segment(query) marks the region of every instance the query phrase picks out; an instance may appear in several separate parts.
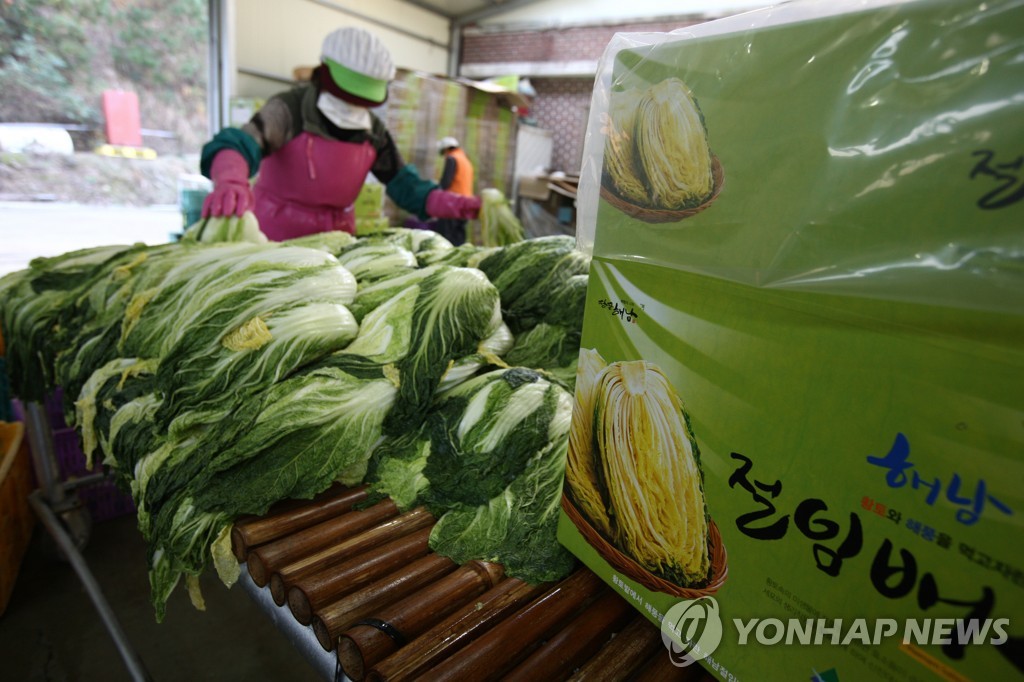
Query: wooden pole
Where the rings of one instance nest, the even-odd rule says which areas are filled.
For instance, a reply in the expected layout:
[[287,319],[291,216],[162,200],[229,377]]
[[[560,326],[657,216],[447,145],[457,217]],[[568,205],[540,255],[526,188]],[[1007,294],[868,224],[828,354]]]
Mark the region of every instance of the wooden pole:
[[367,669],[422,633],[439,620],[448,616],[469,601],[494,587],[505,576],[501,564],[478,561],[471,561],[429,586],[408,597],[374,613],[354,625],[340,635],[338,646],[338,658],[345,673],[351,679],[358,682],[366,676]]
[[482,595],[432,627],[424,633],[372,667],[366,674],[366,682],[406,682],[420,677],[423,673],[446,657],[463,648],[508,616],[540,596],[551,587],[550,583],[531,585],[514,578],[507,578]]
[[564,679],[592,656],[617,632],[630,622],[636,615],[635,608],[618,594],[607,588],[599,597],[578,616],[545,642],[531,655],[503,678],[501,682],[534,682],[538,680]]
[[686,667],[680,667],[673,664],[667,649],[656,651],[654,656],[636,673],[633,679],[640,682],[714,682],[714,678],[707,674],[699,663],[694,663]]
[[554,586],[538,599],[527,605],[462,649],[423,674],[433,682],[473,680],[479,682],[498,679],[525,658],[569,618],[576,613],[604,587],[604,583],[589,569],[580,569]]
[[660,630],[643,616],[639,615],[601,649],[569,679],[575,682],[615,682],[625,679],[631,679],[631,675],[648,661],[659,649],[663,649],[666,657],[668,653],[662,640]]
[[440,579],[457,568],[457,564],[442,555],[430,553],[372,583],[321,608],[314,613],[312,624],[315,635],[326,651],[335,651],[340,633],[375,610],[386,606]]
[[245,562],[251,548],[346,512],[367,497],[368,493],[365,487],[347,488],[336,485],[310,500],[290,500],[263,516],[246,516],[236,522],[231,532],[232,550],[239,562]]
[[311,624],[314,612],[331,602],[366,585],[381,575],[385,575],[427,554],[429,550],[428,544],[431,527],[421,529],[359,554],[325,571],[312,574],[299,579],[287,590],[287,602],[295,618],[303,625]]
[[[270,577],[271,594],[276,604],[282,606],[286,602],[287,590],[295,581],[312,574],[324,571],[352,556],[412,532],[433,524],[436,519],[424,508],[417,508],[399,516],[387,518],[384,522],[361,529],[361,532],[333,543],[311,553],[294,555],[288,558],[287,563],[275,565],[275,571]],[[397,510],[389,499],[379,503]],[[346,516],[369,512],[369,509],[364,512],[351,512]],[[367,526],[365,522],[359,526]]]
[[364,510],[353,510],[288,535],[280,537],[266,544],[250,549],[247,562],[249,572],[254,582],[261,587],[267,585],[271,577],[280,567],[323,548],[334,544],[398,514],[398,509],[391,500],[385,500]]

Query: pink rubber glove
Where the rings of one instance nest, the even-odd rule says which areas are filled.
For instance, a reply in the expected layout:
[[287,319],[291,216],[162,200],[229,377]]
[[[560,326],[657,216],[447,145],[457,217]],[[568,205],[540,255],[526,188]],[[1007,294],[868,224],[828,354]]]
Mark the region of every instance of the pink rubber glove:
[[432,217],[439,218],[468,220],[477,218],[481,207],[481,198],[473,196],[465,196],[438,189],[428,193],[426,204],[426,213]]
[[241,215],[254,207],[254,196],[248,181],[249,173],[248,164],[240,153],[231,149],[224,149],[215,155],[210,168],[210,175],[214,185],[211,193],[205,198],[201,217]]

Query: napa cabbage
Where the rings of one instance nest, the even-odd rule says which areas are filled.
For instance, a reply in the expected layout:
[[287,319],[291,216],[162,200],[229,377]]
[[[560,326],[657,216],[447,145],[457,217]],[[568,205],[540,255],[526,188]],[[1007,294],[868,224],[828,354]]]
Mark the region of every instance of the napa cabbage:
[[501,322],[493,332],[478,345],[475,351],[470,354],[454,360],[449,366],[442,378],[437,390],[442,393],[452,388],[473,376],[487,367],[507,367],[508,365],[502,358],[514,345],[515,339],[507,325]]
[[[215,320],[200,327],[173,347],[161,362],[157,375],[158,384],[166,399],[157,415],[158,423],[166,426],[182,409],[207,409],[228,399],[238,400],[285,377],[298,368],[346,346],[356,337],[358,326],[352,314],[340,303],[314,300],[274,311],[271,304],[254,298],[244,312],[233,320],[255,313],[239,325],[217,328]],[[297,281],[274,291],[286,300],[299,288],[312,298],[318,284],[328,285],[335,278],[330,271],[323,271],[324,279],[315,274]],[[204,339],[200,336],[206,328],[211,330]]]
[[365,241],[373,243],[386,242],[398,245],[420,256],[426,254],[434,254],[444,252],[454,248],[450,241],[438,233],[431,230],[393,227],[373,234],[366,237]]
[[342,231],[334,230],[294,238],[282,242],[283,245],[316,249],[335,255],[356,242],[357,238],[353,235]]
[[360,285],[414,271],[418,266],[416,255],[411,251],[395,243],[363,239],[345,248],[337,255],[338,261],[355,276]]
[[332,355],[329,362],[348,371],[357,371],[370,367],[382,367],[393,379],[398,387],[398,398],[385,423],[385,431],[390,434],[403,432],[419,424],[446,372],[455,360],[476,352],[481,342],[496,333],[502,324],[499,296],[497,291],[482,272],[476,269],[439,266],[424,277],[402,289],[362,319],[358,336],[347,348]]
[[501,247],[483,247],[467,242],[456,247],[445,249],[432,250],[418,253],[417,258],[422,267],[437,264],[451,265],[459,267],[476,267],[483,258],[495,251]]
[[48,389],[56,384],[54,361],[60,349],[61,314],[73,304],[81,289],[91,282],[98,270],[134,247],[117,245],[78,250],[54,257],[33,259],[27,269],[8,274],[0,280],[0,327],[7,341],[5,357],[11,388],[23,400],[42,401]]
[[459,563],[475,559],[501,562],[509,575],[534,583],[564,577],[575,563],[555,537],[572,406],[570,394],[537,372],[523,368],[505,368],[480,374],[437,396],[418,431],[397,436],[376,450],[368,479],[374,491],[391,496],[405,507],[424,503],[439,519],[431,535],[431,548]]
[[198,221],[186,229],[181,238],[182,243],[248,242],[255,243],[268,243],[268,238],[260,229],[258,221],[252,211],[247,211],[241,216],[232,215],[226,216],[211,216]]
[[[519,242],[499,249],[482,259],[478,266],[494,284],[500,293],[504,319],[514,333],[529,329],[541,321],[560,314],[555,305],[562,306],[561,297],[553,295],[563,288],[567,289],[565,296],[571,299],[580,293],[578,283],[568,284],[568,280],[574,276],[587,274],[591,258],[576,248],[574,238],[566,235],[554,235]],[[561,313],[564,323],[570,323],[569,312]],[[581,290],[585,296],[585,287]]]
[[498,247],[522,241],[525,237],[524,229],[503,192],[495,188],[486,188],[481,191],[481,207],[479,215],[479,228],[472,241],[486,247]]
[[[196,250],[173,266],[155,287],[147,287],[142,282],[125,312],[119,348],[121,356],[162,357],[186,336],[200,336],[199,341],[208,342],[209,331],[235,328],[252,317],[252,299],[261,300],[271,309],[306,299],[294,296],[311,296],[313,300],[327,300],[346,304],[355,296],[356,280],[332,255],[312,249],[280,246],[269,247],[244,243],[229,243]],[[324,271],[314,284],[307,275],[318,270]]]
[[564,326],[543,323],[515,337],[514,345],[503,355],[503,359],[509,366],[520,366],[545,371],[552,378],[570,391],[574,389],[580,336],[578,330],[568,329]]

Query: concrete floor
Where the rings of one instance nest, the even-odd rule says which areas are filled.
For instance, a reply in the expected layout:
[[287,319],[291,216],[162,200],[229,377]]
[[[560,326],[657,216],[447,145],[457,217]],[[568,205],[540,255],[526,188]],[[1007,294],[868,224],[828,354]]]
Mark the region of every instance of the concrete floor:
[[173,234],[180,233],[183,227],[183,217],[177,206],[132,207],[118,206],[98,206],[53,202],[16,202],[0,201],[0,276],[27,267],[30,259],[41,256],[53,256],[84,248],[141,242],[151,245],[167,243]]
[[[212,571],[201,579],[207,610],[201,613],[192,606],[182,583],[170,597],[164,622],[157,624],[150,601],[143,540],[135,525],[135,517],[131,514],[96,523],[82,553],[129,641],[154,682],[241,681],[308,682],[322,679],[294,646],[276,628],[239,584],[228,590]],[[10,602],[0,621],[0,679],[27,682],[113,682],[132,679],[115,645],[71,565],[58,556],[43,526],[37,523],[30,548],[22,564]]]

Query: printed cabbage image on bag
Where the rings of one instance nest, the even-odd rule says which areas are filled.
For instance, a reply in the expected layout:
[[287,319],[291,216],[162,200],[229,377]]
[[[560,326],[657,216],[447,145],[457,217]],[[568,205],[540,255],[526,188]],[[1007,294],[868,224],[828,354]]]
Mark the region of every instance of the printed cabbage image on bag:
[[716,525],[711,521],[706,505],[699,450],[688,417],[674,388],[658,366],[643,360],[606,363],[596,350],[583,348],[578,362],[576,393],[566,471],[563,507],[585,539],[617,570],[653,590],[691,598],[716,592],[727,577],[727,556]]
[[630,216],[651,223],[675,222],[700,212],[709,206],[721,190],[725,178],[719,160],[711,151],[704,117],[690,90],[679,78],[671,77],[645,89],[635,88],[612,94],[602,133],[606,134],[604,154],[605,164],[602,175],[601,196],[609,203]]

